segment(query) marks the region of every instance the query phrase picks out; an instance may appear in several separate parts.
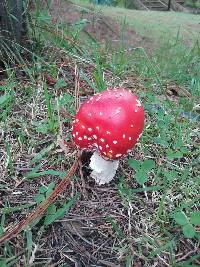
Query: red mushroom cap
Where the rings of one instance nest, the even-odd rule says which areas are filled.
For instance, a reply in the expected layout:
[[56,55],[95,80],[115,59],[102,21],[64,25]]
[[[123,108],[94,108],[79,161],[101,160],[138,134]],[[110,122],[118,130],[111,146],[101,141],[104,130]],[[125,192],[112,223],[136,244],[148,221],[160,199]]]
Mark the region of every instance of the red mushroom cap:
[[97,147],[100,154],[107,159],[117,159],[128,153],[128,150],[132,149],[138,140],[142,132],[144,125],[144,111],[142,105],[135,95],[131,92],[122,88],[108,89],[91,97],[82,104],[76,115],[75,120],[73,123],[72,132],[73,138],[76,144],[82,149],[90,149]]

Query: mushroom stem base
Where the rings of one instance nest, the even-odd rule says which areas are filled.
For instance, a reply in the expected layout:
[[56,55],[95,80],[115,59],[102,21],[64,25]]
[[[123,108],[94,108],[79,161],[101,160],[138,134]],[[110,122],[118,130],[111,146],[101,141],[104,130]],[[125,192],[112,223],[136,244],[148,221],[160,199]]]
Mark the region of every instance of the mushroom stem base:
[[95,179],[96,182],[100,185],[107,183],[109,183],[114,177],[119,164],[119,161],[117,160],[112,161],[103,159],[97,152],[94,152],[94,153],[91,158],[90,167],[92,170],[91,177]]

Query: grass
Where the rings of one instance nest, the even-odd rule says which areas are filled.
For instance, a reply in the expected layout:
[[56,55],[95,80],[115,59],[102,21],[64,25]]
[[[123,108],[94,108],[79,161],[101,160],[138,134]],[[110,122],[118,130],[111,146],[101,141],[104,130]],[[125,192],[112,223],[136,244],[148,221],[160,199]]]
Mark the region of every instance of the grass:
[[[193,14],[177,12],[169,12],[149,11],[133,10],[116,7],[103,6],[94,7],[99,11],[108,16],[114,17],[119,20],[122,21],[126,20],[127,24],[133,29],[140,34],[151,39],[157,43],[162,44],[176,39],[178,34],[182,41],[188,44],[193,44],[198,39],[200,34],[199,26],[199,19],[197,15]],[[93,7],[93,6],[84,1],[78,1],[76,0],[75,3],[80,3],[88,7]]]
[[[0,87],[0,131],[1,135],[0,144],[0,193],[2,197],[0,223],[0,234],[6,231],[7,227],[14,222],[18,222],[51,193],[55,186],[66,174],[73,162],[75,149],[71,144],[71,123],[77,107],[77,93],[81,99],[104,89],[109,85],[123,85],[138,95],[145,107],[146,121],[143,135],[135,148],[120,163],[120,168],[114,181],[106,186],[97,186],[89,175],[88,158],[82,158],[83,169],[74,175],[70,185],[48,209],[44,216],[37,220],[18,236],[0,246],[0,266],[61,266],[71,266],[78,263],[84,266],[157,266],[190,267],[198,266],[200,262],[199,245],[200,240],[199,229],[199,187],[200,183],[199,162],[199,114],[198,107],[200,92],[198,31],[194,33],[194,41],[190,40],[190,49],[181,37],[182,30],[176,32],[180,24],[189,30],[188,21],[196,23],[197,17],[191,15],[172,13],[148,12],[130,11],[122,9],[104,8],[101,12],[112,17],[120,13],[122,21],[125,13],[128,24],[122,27],[123,31],[130,27],[158,43],[156,48],[150,56],[142,49],[133,49],[127,54],[122,33],[119,47],[113,51],[106,44],[102,45],[85,35],[82,20],[67,27],[64,22],[53,25],[46,10],[40,11],[34,19],[35,32],[30,29],[34,43],[30,62],[21,61],[13,67],[5,66]],[[92,23],[97,23],[101,14],[99,10],[95,13],[96,19]],[[163,44],[162,39],[171,33],[167,43]],[[148,21],[150,29],[145,29],[143,21]],[[175,27],[166,26],[166,20]],[[131,18],[135,14],[134,23]],[[59,141],[65,141],[65,146]],[[160,19],[159,28],[157,23]]]
[[200,10],[200,5],[198,1],[195,1],[187,0],[184,2],[184,6],[186,7],[190,7],[198,10],[199,8]]

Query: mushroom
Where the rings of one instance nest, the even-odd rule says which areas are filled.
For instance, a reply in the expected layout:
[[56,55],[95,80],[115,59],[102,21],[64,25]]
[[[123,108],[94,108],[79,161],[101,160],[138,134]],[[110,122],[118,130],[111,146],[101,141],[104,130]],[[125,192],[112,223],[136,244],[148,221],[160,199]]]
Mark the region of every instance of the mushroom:
[[118,160],[129,152],[140,138],[144,125],[144,110],[138,98],[129,91],[128,91],[123,88],[108,88],[108,89],[91,97],[82,104],[76,116],[72,126],[72,135],[75,143],[79,146],[81,150],[95,150],[95,152],[91,158],[90,166],[93,170],[91,175],[100,185],[111,181],[115,174],[118,166]]

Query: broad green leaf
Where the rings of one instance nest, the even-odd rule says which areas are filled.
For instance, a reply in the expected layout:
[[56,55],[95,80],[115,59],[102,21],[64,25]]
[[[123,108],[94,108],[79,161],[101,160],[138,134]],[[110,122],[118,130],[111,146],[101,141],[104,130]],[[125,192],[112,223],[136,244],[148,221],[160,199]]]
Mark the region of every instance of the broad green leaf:
[[147,174],[143,171],[142,170],[138,170],[140,171],[136,172],[135,177],[137,181],[140,185],[143,185],[146,181],[147,183],[148,178]]
[[156,137],[154,138],[153,139],[154,143],[157,144],[162,145],[164,147],[168,147],[169,145],[169,143],[164,139],[160,137]]
[[190,221],[193,225],[198,226],[200,226],[200,211],[194,211],[196,212],[192,212],[191,215]]
[[183,233],[186,238],[193,238],[195,235],[195,231],[194,227],[190,224],[187,224],[183,226]]
[[0,259],[0,266],[3,267],[8,267],[6,263],[6,260],[2,259],[1,261]]
[[152,160],[144,160],[141,166],[141,169],[144,171],[149,171],[153,168],[155,167],[155,162]]
[[181,225],[185,225],[188,224],[188,220],[186,216],[183,212],[177,212],[173,214],[173,217],[176,222]]
[[48,122],[44,123],[40,123],[37,127],[36,130],[39,134],[40,133],[46,134],[48,132],[49,128]]
[[174,157],[179,159],[183,157],[183,153],[182,155],[181,151],[177,151],[176,153],[175,151]]
[[2,107],[10,100],[11,96],[7,94],[3,94],[5,95],[0,96],[0,107]]
[[40,203],[44,201],[45,200],[45,196],[42,194],[37,194],[34,198],[34,201],[35,199],[36,203]]
[[27,176],[27,178],[35,178],[46,175],[51,175],[58,176],[62,179],[66,176],[66,172],[63,172],[55,170],[45,170],[47,171],[35,172],[30,172]]
[[58,79],[54,87],[57,91],[59,89],[67,86],[67,84],[64,79],[65,78],[62,78]]
[[50,215],[47,214],[46,218],[45,216],[45,220],[44,225],[47,226],[54,222],[54,221],[59,219],[64,216],[67,211],[68,213],[68,211],[72,206],[73,205],[74,205],[78,197],[78,195],[77,195],[71,199],[65,204],[64,204],[62,208],[57,209],[57,210],[54,214]]
[[164,172],[166,173],[164,174],[168,181],[170,182],[174,180],[174,179],[178,177],[178,173],[174,170],[168,172]]
[[55,214],[57,209],[55,204],[51,204],[48,208],[47,211],[47,215],[54,215]]
[[136,170],[136,171],[140,169],[140,163],[138,161],[131,159],[129,159],[128,162],[129,166],[135,170]]
[[39,193],[44,194],[47,190],[47,186],[43,185],[41,187],[40,185],[39,192]]
[[55,184],[56,183],[52,182],[48,185],[47,193],[46,191],[46,197],[48,197],[52,192],[55,186]]
[[167,156],[168,160],[173,160],[174,158],[174,153],[172,149],[168,149],[167,152]]
[[70,104],[74,102],[74,98],[68,93],[64,93],[63,95],[62,93],[62,97],[61,95],[58,101],[60,106],[61,106],[64,105],[62,106],[68,105],[68,108]]
[[31,160],[31,164],[32,164],[41,160],[47,155],[45,154],[48,154],[54,147],[55,146],[53,142],[52,144],[48,146],[43,149],[38,153],[37,153],[33,159]]
[[31,171],[26,174],[26,178],[29,178],[27,179],[34,177],[34,174],[38,172],[37,171],[42,167],[42,164],[39,164],[37,165],[31,169]]
[[25,231],[26,235],[26,239],[27,243],[26,241],[26,247],[29,257],[30,257],[32,251],[33,241],[32,237],[32,233],[30,229],[28,229]]
[[181,149],[180,149],[183,154],[187,154],[189,151],[190,150],[186,147],[181,147]]

